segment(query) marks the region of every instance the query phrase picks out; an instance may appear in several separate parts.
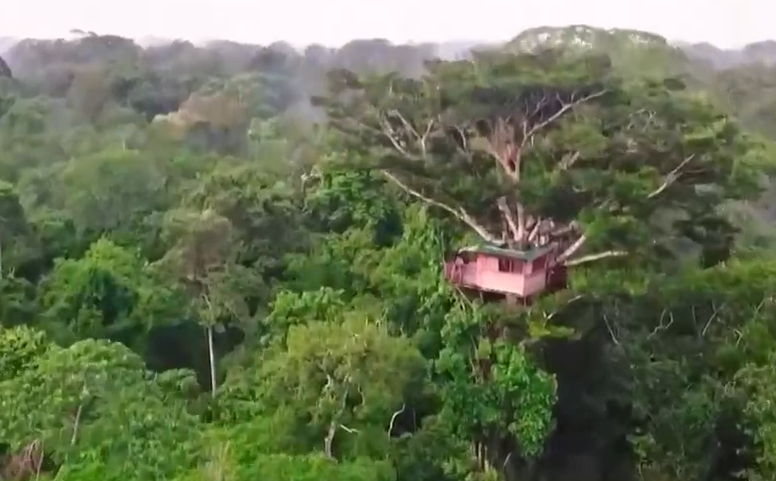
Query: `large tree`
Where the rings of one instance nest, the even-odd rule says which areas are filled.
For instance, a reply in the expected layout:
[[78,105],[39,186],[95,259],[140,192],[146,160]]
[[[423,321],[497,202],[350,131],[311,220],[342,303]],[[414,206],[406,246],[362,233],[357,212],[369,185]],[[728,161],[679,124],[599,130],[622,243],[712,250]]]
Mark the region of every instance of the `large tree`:
[[429,63],[422,79],[406,79],[394,74],[360,78],[348,71],[333,72],[329,97],[316,98],[317,103],[326,107],[331,125],[342,133],[359,159],[355,164],[377,169],[405,192],[456,217],[487,243],[525,249],[557,241],[560,247],[559,261],[571,265],[602,258],[628,256],[636,259],[686,250],[688,244],[675,242],[683,237],[701,245],[709,263],[726,257],[734,230],[717,208],[725,201],[757,190],[751,172],[739,159],[746,147],[736,123],[712,108],[703,98],[687,93],[679,80],[624,82],[614,74],[608,58],[599,56],[573,56],[547,51],[536,54],[483,53],[465,61]]

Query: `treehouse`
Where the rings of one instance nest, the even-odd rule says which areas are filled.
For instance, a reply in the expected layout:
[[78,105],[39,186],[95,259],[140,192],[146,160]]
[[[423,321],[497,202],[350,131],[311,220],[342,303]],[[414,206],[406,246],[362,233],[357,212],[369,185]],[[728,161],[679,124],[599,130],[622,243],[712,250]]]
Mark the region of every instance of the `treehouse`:
[[477,246],[460,249],[453,258],[445,262],[445,275],[448,280],[462,290],[513,297],[527,301],[539,294],[565,289],[567,281],[566,266],[555,262],[559,252],[558,244],[553,242],[547,245],[523,250],[508,249],[491,246]]

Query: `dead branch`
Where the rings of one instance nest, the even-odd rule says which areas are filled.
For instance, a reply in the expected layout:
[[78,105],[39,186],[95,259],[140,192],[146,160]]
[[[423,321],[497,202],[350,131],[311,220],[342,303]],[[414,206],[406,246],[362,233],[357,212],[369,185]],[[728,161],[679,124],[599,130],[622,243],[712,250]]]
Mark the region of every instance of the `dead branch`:
[[465,209],[461,208],[456,209],[443,203],[430,198],[416,190],[411,188],[387,170],[381,170],[384,176],[408,194],[426,203],[440,208],[451,214],[474,230],[481,238],[487,242],[499,245],[504,245],[504,238],[498,238],[490,233],[473,218]]
[[646,198],[651,199],[661,194],[672,185],[680,178],[682,174],[682,169],[696,156],[693,154],[684,159],[681,163],[665,176],[664,180],[659,187],[650,193]]

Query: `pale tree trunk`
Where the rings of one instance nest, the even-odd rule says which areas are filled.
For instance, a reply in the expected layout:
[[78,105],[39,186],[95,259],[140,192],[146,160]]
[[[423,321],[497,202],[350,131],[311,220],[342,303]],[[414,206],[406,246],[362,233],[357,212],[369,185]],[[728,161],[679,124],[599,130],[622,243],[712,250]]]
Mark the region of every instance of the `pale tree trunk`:
[[214,309],[207,292],[206,292],[201,296],[207,307],[208,321],[205,328],[208,346],[209,365],[211,385],[211,392],[214,397],[217,387],[216,372],[216,363],[213,338],[213,328],[215,321]]
[[324,440],[324,452],[326,457],[332,459],[334,458],[333,449],[333,443],[337,430],[337,425],[335,421],[332,421],[329,425],[328,431],[326,436]]
[[216,373],[216,363],[214,350],[213,335],[213,326],[207,326],[206,331],[208,344],[209,366],[210,370],[211,386],[211,393],[215,396],[217,386]]

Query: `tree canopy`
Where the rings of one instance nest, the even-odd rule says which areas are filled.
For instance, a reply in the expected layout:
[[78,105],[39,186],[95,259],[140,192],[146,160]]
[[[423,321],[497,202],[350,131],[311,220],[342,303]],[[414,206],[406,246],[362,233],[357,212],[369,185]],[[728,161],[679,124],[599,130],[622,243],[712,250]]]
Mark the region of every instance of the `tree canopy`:
[[[382,40],[356,40],[336,50],[313,44],[300,52],[283,43],[261,46],[218,41],[199,47],[183,40],[144,48],[128,38],[84,32],[76,40],[22,40],[0,53],[0,211],[0,477],[4,480],[240,481],[247,480],[444,481],[696,481],[771,480],[776,474],[776,358],[776,270],[773,183],[776,117],[768,43],[727,52],[705,44],[676,47],[652,33],[573,26],[530,29],[506,44],[454,50],[450,45],[394,45]],[[569,266],[568,288],[539,296],[529,306],[463,293],[445,280],[443,264],[450,254],[474,243],[519,250],[557,248],[556,262]]]

